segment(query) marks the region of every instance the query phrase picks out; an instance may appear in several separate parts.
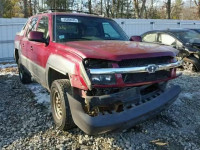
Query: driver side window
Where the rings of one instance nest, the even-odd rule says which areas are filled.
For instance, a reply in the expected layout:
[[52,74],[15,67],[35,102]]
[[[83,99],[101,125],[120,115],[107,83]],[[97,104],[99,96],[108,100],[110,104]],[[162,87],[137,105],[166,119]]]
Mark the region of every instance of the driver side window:
[[28,35],[31,31],[35,31],[36,29],[36,27],[38,19],[36,16],[34,19],[33,17],[30,23],[29,22],[28,28],[26,34],[26,38]]
[[48,30],[48,17],[45,16],[41,18],[38,25],[37,30],[37,31],[45,33],[44,34],[44,39],[47,39],[48,35],[49,35]]

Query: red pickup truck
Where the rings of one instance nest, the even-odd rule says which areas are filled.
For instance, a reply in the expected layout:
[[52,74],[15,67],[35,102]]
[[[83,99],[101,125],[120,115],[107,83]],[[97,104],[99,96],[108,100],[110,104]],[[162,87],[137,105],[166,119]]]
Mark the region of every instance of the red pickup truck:
[[176,72],[176,68],[181,64],[175,57],[177,52],[173,48],[154,44],[135,42],[130,41],[127,36],[115,21],[109,19],[91,15],[76,13],[50,12],[52,13],[42,13],[29,18],[26,24],[21,31],[16,35],[15,42],[15,59],[18,65],[19,73],[19,77],[22,83],[27,84],[34,79],[44,87],[49,90],[50,94],[53,118],[56,125],[60,130],[67,130],[72,128],[76,125],[86,133],[93,135],[112,131],[116,131],[129,128],[137,123],[142,121],[159,113],[173,102],[181,91],[180,87],[176,85],[166,88],[166,82],[179,76]]

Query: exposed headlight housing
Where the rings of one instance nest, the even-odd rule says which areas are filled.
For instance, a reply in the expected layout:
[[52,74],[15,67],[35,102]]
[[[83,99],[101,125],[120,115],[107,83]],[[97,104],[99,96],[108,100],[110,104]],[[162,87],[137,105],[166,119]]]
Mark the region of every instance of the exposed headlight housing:
[[91,75],[90,79],[91,79],[92,84],[101,85],[111,85],[116,84],[116,79],[114,74],[110,74],[112,75]]

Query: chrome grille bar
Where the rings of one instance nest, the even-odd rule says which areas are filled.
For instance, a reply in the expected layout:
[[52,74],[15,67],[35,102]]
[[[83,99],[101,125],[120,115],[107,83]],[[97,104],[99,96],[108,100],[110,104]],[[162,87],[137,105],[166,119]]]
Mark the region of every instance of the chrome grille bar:
[[174,63],[164,64],[159,65],[151,64],[146,66],[138,67],[121,68],[110,68],[94,69],[89,69],[89,70],[91,74],[117,74],[134,73],[139,73],[144,72],[155,73],[155,71],[166,70],[173,68],[174,68],[178,67],[182,65],[182,61],[178,61]]

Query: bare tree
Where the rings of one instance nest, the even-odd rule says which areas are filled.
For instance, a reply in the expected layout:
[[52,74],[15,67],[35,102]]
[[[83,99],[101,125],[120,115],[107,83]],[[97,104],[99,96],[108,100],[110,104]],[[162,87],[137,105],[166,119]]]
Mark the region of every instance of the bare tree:
[[88,0],[88,8],[90,15],[92,12],[92,4],[91,0]]
[[32,16],[33,14],[32,6],[32,2],[33,1],[29,0],[29,16]]
[[28,11],[27,4],[27,0],[23,0],[24,6],[24,18],[28,18]]
[[[133,2],[135,10],[135,14],[136,18],[144,18],[144,12],[146,8],[146,0],[133,0]],[[141,7],[140,5],[141,3]]]
[[3,16],[3,2],[4,1],[0,0],[0,18],[4,17]]
[[198,7],[198,16],[200,19],[200,0],[194,0],[195,5]]
[[106,16],[109,17],[110,17],[110,0],[104,0],[105,7],[106,11]]
[[167,19],[171,19],[171,0],[168,0],[166,6],[167,10],[166,8],[167,14]]
[[103,0],[100,1],[101,9],[101,16],[103,13]]

